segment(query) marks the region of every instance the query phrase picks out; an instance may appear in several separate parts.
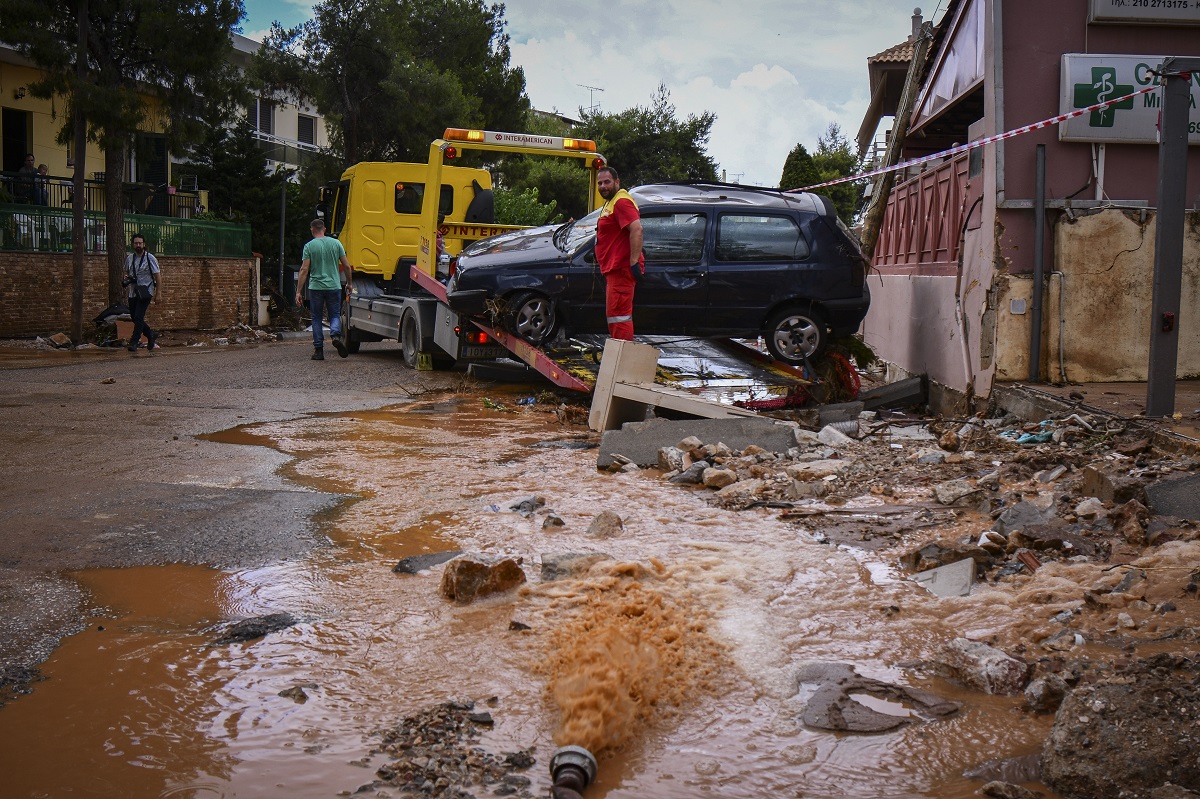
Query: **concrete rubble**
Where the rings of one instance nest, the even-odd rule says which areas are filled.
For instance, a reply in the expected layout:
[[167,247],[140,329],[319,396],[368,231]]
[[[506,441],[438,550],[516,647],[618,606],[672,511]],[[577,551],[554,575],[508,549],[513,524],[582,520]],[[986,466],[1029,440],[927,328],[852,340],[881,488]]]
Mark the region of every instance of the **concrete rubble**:
[[[1101,574],[1067,609],[1043,616],[1031,605],[1031,634],[1020,643],[998,648],[983,640],[950,639],[930,662],[907,665],[987,694],[1022,696],[1027,712],[1057,714],[1054,731],[1043,752],[1043,784],[1071,799],[1192,796],[1200,790],[1199,681],[1195,657],[1164,663],[1130,656],[1139,642],[1177,642],[1186,650],[1199,639],[1193,626],[1180,620],[1195,617],[1200,587],[1200,562],[1193,555],[1200,533],[1200,446],[1182,440],[1163,447],[1148,422],[1081,412],[1032,422],[1013,416],[948,420],[869,410],[814,430],[749,425],[747,421],[647,422],[606,433],[598,466],[623,460],[654,470],[653,476],[704,495],[709,504],[731,510],[776,513],[819,544],[890,553],[894,567],[918,584],[953,586],[923,594],[927,602],[949,601],[977,589],[1017,591],[1046,564],[1104,564]],[[804,723],[828,729],[867,731],[894,728],[897,719],[841,698],[839,682],[865,690],[849,665],[810,699]],[[1003,797],[1029,796],[1028,789],[993,776],[982,794]],[[1148,559],[1164,561],[1158,568],[1137,568]],[[1108,654],[1084,646],[1103,642]]]

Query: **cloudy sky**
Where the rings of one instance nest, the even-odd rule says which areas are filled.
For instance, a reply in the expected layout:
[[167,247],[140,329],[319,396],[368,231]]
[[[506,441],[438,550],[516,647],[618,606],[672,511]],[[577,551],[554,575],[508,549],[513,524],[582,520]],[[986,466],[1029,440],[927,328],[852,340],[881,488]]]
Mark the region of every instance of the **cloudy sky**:
[[[576,0],[504,0],[513,64],[523,67],[532,106],[573,116],[593,103],[609,114],[649,104],[659,83],[666,85],[679,119],[709,111],[716,114],[708,150],[729,182],[777,186],[786,156],[798,142],[812,150],[830,122],[837,122],[849,140],[856,134],[869,99],[866,58],[904,40],[912,27],[913,0]],[[274,19],[291,26],[311,16],[312,3],[301,0],[246,0],[247,16],[242,25],[244,35],[260,40]],[[947,0],[923,5],[925,19],[939,20]]]

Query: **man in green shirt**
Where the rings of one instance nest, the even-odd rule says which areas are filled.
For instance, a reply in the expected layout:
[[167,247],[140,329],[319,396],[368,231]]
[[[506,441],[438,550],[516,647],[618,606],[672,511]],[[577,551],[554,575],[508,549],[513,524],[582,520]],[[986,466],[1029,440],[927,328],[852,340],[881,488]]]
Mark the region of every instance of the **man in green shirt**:
[[342,336],[340,316],[344,285],[349,285],[352,278],[352,268],[347,259],[343,245],[336,239],[325,236],[325,225],[323,219],[313,219],[310,227],[313,237],[303,248],[303,261],[297,285],[296,302],[298,306],[302,303],[302,289],[307,285],[312,324],[314,352],[312,360],[324,360],[323,349],[323,320],[327,308],[332,341],[340,357],[347,357],[348,351]]

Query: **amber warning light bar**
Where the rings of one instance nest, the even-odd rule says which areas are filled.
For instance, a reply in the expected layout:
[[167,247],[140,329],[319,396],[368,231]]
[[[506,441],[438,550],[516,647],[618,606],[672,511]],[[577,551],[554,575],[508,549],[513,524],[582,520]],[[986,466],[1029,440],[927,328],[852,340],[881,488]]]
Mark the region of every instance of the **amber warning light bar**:
[[595,142],[591,140],[548,136],[538,134],[512,133],[449,128],[445,130],[443,138],[448,141],[457,141],[501,145],[515,145],[552,150],[567,150],[589,152],[596,152]]

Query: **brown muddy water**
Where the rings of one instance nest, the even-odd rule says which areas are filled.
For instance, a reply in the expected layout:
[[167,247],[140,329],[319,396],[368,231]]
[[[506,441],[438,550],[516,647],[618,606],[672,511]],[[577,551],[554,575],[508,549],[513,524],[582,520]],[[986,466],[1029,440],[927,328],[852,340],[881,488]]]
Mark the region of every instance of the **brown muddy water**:
[[[549,784],[545,764],[558,742],[604,748],[589,799],[776,796],[881,799],[974,797],[981,783],[962,774],[985,761],[1037,752],[1052,720],[1023,712],[1017,699],[982,696],[937,680],[919,680],[899,665],[923,658],[954,636],[984,638],[1019,626],[1029,607],[1010,590],[981,585],[970,598],[937,599],[893,572],[888,555],[830,548],[765,509],[738,513],[711,508],[693,491],[664,483],[652,472],[614,475],[595,471],[595,451],[549,446],[581,435],[534,408],[511,413],[485,409],[477,397],[453,397],[443,402],[256,425],[219,436],[232,446],[270,445],[293,457],[286,476],[308,489],[347,495],[320,523],[331,544],[301,561],[231,572],[180,566],[94,571],[76,575],[104,610],[85,631],[66,640],[43,667],[47,680],[0,712],[0,767],[5,797],[312,797],[344,795],[373,780],[382,758],[369,756],[379,730],[449,698],[495,699],[482,744],[494,753],[535,746],[538,763],[528,774],[542,796]],[[805,730],[797,721],[805,696],[796,680],[797,664],[810,660],[849,661],[865,676],[926,687],[962,703],[962,711],[946,719],[869,737]],[[440,568],[415,576],[390,572],[401,556],[458,549],[523,557],[530,584],[511,594],[465,607],[439,597]],[[603,551],[616,559],[583,579],[539,584],[537,565],[542,552]],[[249,644],[209,647],[221,623],[286,610],[304,621]],[[527,519],[506,509],[535,492],[567,525],[544,531],[542,514]],[[604,541],[585,535],[592,518],[606,508],[625,517],[624,533]],[[296,685],[311,685],[304,704],[278,694]],[[514,619],[532,628],[510,632]]]

